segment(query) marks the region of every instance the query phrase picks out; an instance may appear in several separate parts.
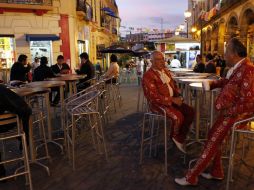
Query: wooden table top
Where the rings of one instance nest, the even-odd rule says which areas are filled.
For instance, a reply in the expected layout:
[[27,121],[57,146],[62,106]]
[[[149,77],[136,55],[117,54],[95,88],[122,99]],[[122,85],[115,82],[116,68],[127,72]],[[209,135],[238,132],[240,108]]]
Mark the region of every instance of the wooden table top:
[[31,96],[37,94],[41,94],[45,93],[50,92],[50,89],[48,88],[43,88],[37,87],[33,88],[25,87],[21,87],[23,88],[10,89],[14,92],[20,96],[24,97],[27,96]]
[[66,74],[64,75],[60,75],[59,77],[49,78],[45,80],[50,81],[76,81],[82,79],[83,79],[87,76],[86,75],[82,75],[70,74]]
[[32,82],[25,85],[23,86],[32,88],[36,87],[47,88],[58,87],[65,86],[65,82],[63,81],[59,81],[60,80],[56,81],[44,81]]

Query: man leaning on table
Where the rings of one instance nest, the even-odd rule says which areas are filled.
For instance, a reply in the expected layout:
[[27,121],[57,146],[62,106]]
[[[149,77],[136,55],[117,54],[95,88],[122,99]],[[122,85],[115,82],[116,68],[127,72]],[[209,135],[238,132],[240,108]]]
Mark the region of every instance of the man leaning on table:
[[161,108],[165,110],[167,117],[172,120],[172,124],[171,137],[173,141],[176,145],[179,150],[185,153],[183,146],[191,124],[193,121],[194,116],[194,112],[193,108],[183,102],[183,99],[180,94],[180,90],[177,87],[169,71],[165,66],[164,57],[162,53],[158,51],[154,51],[152,54],[152,60],[151,58],[152,65],[150,69],[144,74],[143,79],[143,84],[144,94],[148,101],[151,107],[149,108],[153,111],[163,114]]
[[[216,121],[210,130],[208,135],[208,139],[205,145],[204,149],[195,166],[187,172],[184,178],[176,178],[175,182],[180,185],[184,186],[189,185],[197,185],[199,176],[200,175],[204,178],[222,180],[224,177],[223,168],[221,158],[221,144],[231,129],[234,123],[240,120],[248,118],[254,114],[254,67],[250,61],[246,58],[247,54],[246,48],[238,39],[234,38],[229,41],[224,55],[227,65],[232,68],[228,72],[226,78],[215,82],[204,82],[203,85],[206,90],[210,90],[216,88],[221,88],[221,91],[215,102],[215,106],[217,110],[220,113]],[[208,166],[211,163],[210,173],[202,173]]]

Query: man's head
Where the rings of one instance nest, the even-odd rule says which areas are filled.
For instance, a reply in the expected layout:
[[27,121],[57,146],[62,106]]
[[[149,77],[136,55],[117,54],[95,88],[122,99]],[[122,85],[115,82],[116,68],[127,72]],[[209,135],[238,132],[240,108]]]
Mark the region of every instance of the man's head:
[[224,56],[227,66],[231,67],[235,65],[237,63],[242,59],[246,57],[247,57],[247,50],[245,46],[237,39],[236,38],[232,38],[228,43],[226,47],[226,50]]
[[151,56],[152,68],[159,70],[163,70],[161,69],[165,68],[165,66],[164,57],[162,53],[158,51],[154,51]]
[[57,63],[58,65],[62,65],[64,62],[64,57],[61,55],[60,54],[57,58]]
[[47,65],[48,64],[48,60],[47,57],[43,56],[44,57],[41,57],[40,61],[40,65]]
[[196,57],[196,61],[197,63],[201,63],[202,61],[202,57],[199,53]]
[[175,59],[177,59],[177,56],[175,55],[172,57]]
[[110,62],[117,62],[117,56],[114,54],[113,53],[110,57]]
[[89,55],[85,52],[84,52],[80,54],[81,63],[86,63],[89,59]]
[[40,59],[37,57],[35,57],[34,60],[35,63],[39,63]]
[[23,63],[21,64],[26,65],[28,63],[27,56],[23,54],[21,54],[20,56],[19,54],[18,61],[18,62]]
[[209,53],[206,55],[206,61],[210,61],[214,59],[213,55]]

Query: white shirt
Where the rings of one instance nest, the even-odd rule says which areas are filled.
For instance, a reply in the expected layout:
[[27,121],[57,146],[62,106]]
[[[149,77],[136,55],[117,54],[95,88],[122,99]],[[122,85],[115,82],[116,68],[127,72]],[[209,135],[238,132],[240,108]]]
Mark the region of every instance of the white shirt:
[[243,61],[246,59],[244,58],[242,59],[237,63],[233,66],[235,67],[230,68],[228,72],[227,73],[226,79],[229,79],[236,69],[241,65],[242,61]]
[[177,59],[173,59],[170,64],[170,67],[175,68],[180,68],[181,66],[181,64],[179,60]]
[[166,84],[168,88],[170,96],[173,97],[174,95],[172,87],[170,85],[171,78],[169,77],[168,76],[164,71],[165,70],[160,71],[158,70],[154,70],[156,71],[160,74],[160,78],[164,85],[165,84]]

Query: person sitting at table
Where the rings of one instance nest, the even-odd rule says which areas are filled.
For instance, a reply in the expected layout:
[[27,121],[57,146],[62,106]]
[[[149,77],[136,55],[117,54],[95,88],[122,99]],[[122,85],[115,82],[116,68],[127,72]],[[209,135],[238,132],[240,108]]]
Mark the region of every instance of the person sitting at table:
[[170,73],[166,67],[165,68],[164,57],[162,53],[158,51],[154,51],[152,54],[152,61],[151,59],[152,64],[151,68],[144,74],[143,79],[143,86],[144,94],[151,106],[150,110],[164,114],[159,108],[163,108],[166,112],[167,117],[171,119],[173,124],[172,123],[171,137],[173,141],[176,145],[179,150],[185,153],[183,146],[191,124],[193,121],[194,116],[194,112],[193,108],[183,102],[183,99],[180,94],[180,91],[176,85]]
[[57,63],[55,65],[51,66],[51,71],[52,69],[53,73],[57,75],[58,74],[69,74],[70,72],[70,68],[64,61],[64,56],[60,55],[57,58]]
[[[234,38],[228,42],[224,57],[227,65],[231,67],[227,74],[226,78],[218,81],[210,82],[204,82],[203,85],[206,90],[217,88],[221,88],[221,91],[215,102],[215,106],[219,113],[216,121],[213,125],[209,132],[207,141],[203,150],[194,167],[188,171],[184,178],[176,178],[175,182],[180,185],[184,186],[189,185],[197,185],[199,175],[207,179],[215,179],[222,180],[224,177],[221,155],[221,151],[223,141],[230,131],[234,123],[252,116],[254,112],[254,66],[247,58],[247,49],[238,39]],[[208,166],[211,162],[211,168],[210,173],[202,173]]]
[[117,79],[119,75],[119,66],[117,62],[118,60],[117,61],[117,56],[114,54],[112,54],[110,58],[110,66],[107,72],[105,73],[104,78],[113,78],[108,80],[107,79],[106,83],[116,83]]
[[18,61],[13,64],[11,68],[10,75],[10,80],[12,85],[13,82],[13,84],[19,81],[20,82],[22,83],[30,81],[28,79],[28,73],[29,73],[31,69],[31,65],[29,64],[28,63],[27,56],[23,54],[22,54],[18,56]]
[[[29,138],[29,119],[32,113],[31,109],[25,101],[19,96],[4,85],[0,84],[0,114],[7,112],[13,113],[18,115],[22,121],[23,125],[23,129],[26,135],[27,144],[28,144]],[[8,132],[8,131],[12,129],[17,125],[8,124],[10,125],[1,126],[0,129],[0,133]],[[4,166],[0,164],[0,177],[4,177],[6,173],[5,170]],[[0,154],[0,163],[1,161],[1,152]],[[22,148],[20,145],[20,149]]]
[[210,53],[206,55],[206,62],[205,69],[205,73],[216,73],[216,66],[213,60],[213,58],[212,53],[211,55]]
[[[51,78],[56,77],[49,66],[47,66],[48,62],[48,61],[47,57],[41,57],[40,62],[40,66],[36,68],[34,72],[33,81],[43,81],[48,78]],[[60,92],[59,88],[55,87],[57,88],[51,88],[52,92],[56,92],[56,95],[53,101],[52,100],[52,93],[50,93],[50,101],[52,106],[54,106],[58,104],[60,100]]]
[[77,84],[78,88],[79,91],[86,88],[90,86],[90,82],[89,80],[95,77],[95,69],[93,65],[89,59],[89,55],[85,52],[80,54],[81,64],[80,69],[75,70],[77,74],[81,75],[85,75],[87,76],[83,79],[80,79],[79,83]]
[[205,65],[202,61],[202,56],[201,55],[197,55],[196,57],[196,61],[197,63],[194,68],[193,71],[197,73],[204,73],[205,69]]

